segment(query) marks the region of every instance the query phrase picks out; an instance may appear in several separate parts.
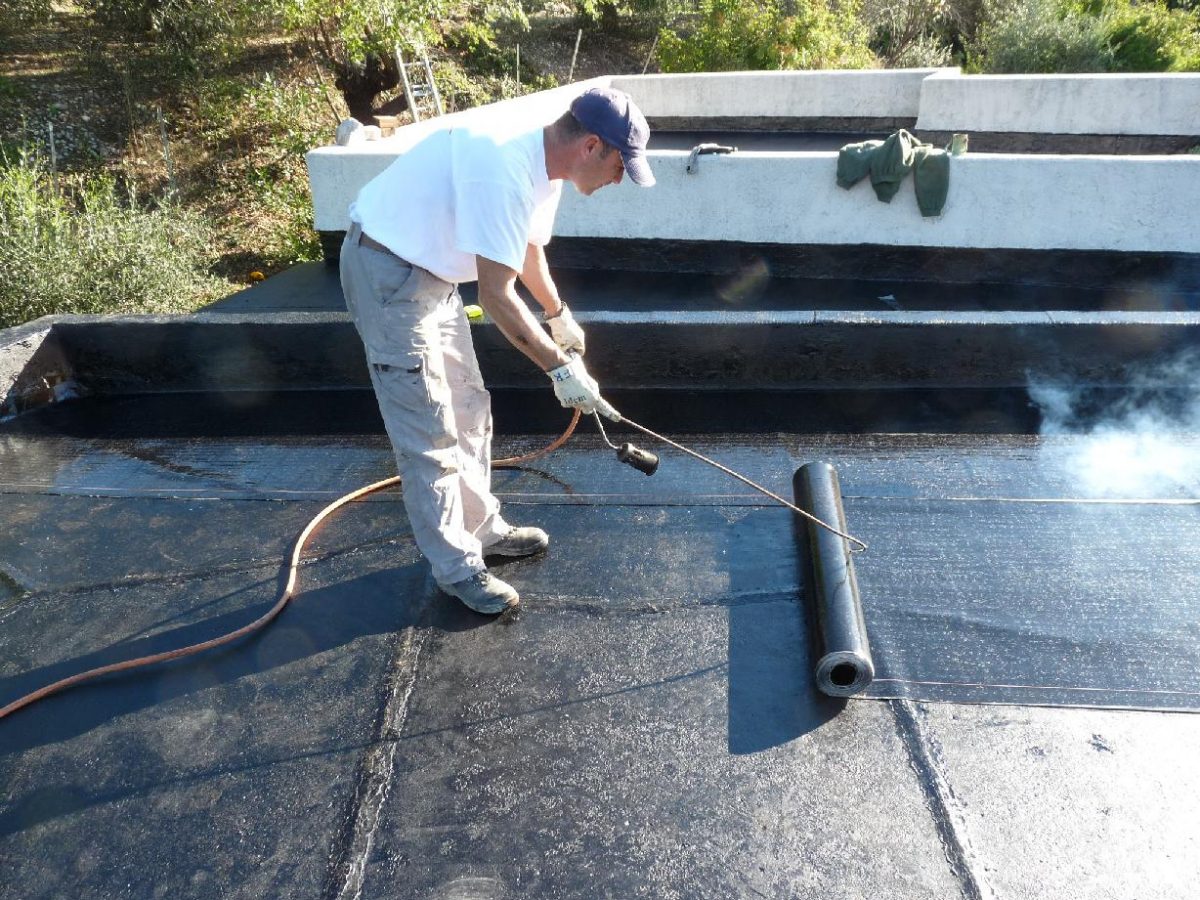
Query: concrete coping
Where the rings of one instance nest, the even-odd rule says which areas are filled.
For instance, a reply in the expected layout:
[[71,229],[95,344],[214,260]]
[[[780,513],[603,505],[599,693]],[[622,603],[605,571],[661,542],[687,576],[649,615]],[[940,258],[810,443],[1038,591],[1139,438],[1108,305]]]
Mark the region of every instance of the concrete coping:
[[1200,73],[1063,74],[1059,75],[963,75],[955,71],[940,69],[921,81],[917,128],[934,131],[961,131],[1107,135],[1200,135]]
[[[850,195],[834,186],[835,151],[750,151],[709,159],[697,174],[683,175],[686,150],[653,150],[649,155],[660,184],[644,197],[618,187],[585,203],[566,190],[555,225],[556,235],[575,236],[814,243],[1195,253],[1200,247],[1191,223],[1200,204],[1200,180],[1192,177],[1200,158],[1186,155],[970,154],[954,161],[951,192],[942,217],[920,218],[910,191],[890,206],[877,204],[866,187]],[[470,117],[521,116],[532,122],[553,120],[580,91],[609,83],[629,91],[649,115],[754,116],[916,116],[917,127],[937,131],[1169,135],[1196,133],[1195,109],[1200,109],[1200,74],[1108,76],[964,76],[956,69],[893,70],[602,77],[402,127],[393,137],[350,147],[320,147],[307,154],[317,231],[344,231],[349,207],[359,190],[422,136]]]

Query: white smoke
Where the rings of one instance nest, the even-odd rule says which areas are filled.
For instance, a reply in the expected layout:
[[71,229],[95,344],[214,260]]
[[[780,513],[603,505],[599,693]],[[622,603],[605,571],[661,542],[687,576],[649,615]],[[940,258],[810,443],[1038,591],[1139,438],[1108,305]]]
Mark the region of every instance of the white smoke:
[[1047,381],[1031,381],[1028,393],[1041,410],[1042,462],[1065,469],[1082,497],[1099,498],[1156,499],[1200,499],[1200,352],[1189,351],[1162,363],[1132,373],[1118,399],[1097,403],[1095,391]]

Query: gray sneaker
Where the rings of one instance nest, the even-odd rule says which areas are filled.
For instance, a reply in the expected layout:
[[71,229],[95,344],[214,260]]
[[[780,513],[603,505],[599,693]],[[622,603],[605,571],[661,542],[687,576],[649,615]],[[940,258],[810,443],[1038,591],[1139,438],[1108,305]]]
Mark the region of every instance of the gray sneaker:
[[519,596],[516,590],[507,583],[484,570],[462,580],[446,585],[439,585],[441,590],[460,600],[471,609],[482,614],[492,615],[500,613],[519,604]]
[[496,555],[510,557],[522,557],[544,552],[549,546],[549,535],[543,530],[533,526],[519,527],[514,526],[502,537],[482,549],[485,556]]

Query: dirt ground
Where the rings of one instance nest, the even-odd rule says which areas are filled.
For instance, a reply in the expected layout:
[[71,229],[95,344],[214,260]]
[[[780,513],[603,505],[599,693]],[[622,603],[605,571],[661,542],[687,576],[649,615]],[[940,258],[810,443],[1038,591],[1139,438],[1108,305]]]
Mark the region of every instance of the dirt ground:
[[[111,56],[91,30],[86,12],[74,3],[55,4],[53,18],[47,25],[6,35],[0,53],[0,144],[32,143],[48,156],[52,149],[57,161],[65,165],[111,164],[119,159],[131,167],[153,166],[162,149],[153,140],[159,105],[171,131],[180,118],[167,98],[154,98],[145,83],[131,83],[129,76],[113,70]],[[498,43],[505,53],[520,50],[522,71],[552,76],[559,84],[606,74],[631,74],[657,70],[650,56],[655,44],[653,29],[637,28],[622,20],[581,25],[569,3],[550,3],[529,17],[528,31],[511,24],[497,26]],[[263,39],[246,65],[284,72],[311,64],[305,55],[292,52],[286,39]]]

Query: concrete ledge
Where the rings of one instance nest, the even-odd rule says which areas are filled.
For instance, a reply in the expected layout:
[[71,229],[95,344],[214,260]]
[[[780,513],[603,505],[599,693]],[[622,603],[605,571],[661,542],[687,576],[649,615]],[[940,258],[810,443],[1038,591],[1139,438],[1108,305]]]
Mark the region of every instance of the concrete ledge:
[[611,85],[630,94],[647,117],[693,116],[742,118],[760,116],[799,118],[822,117],[908,118],[918,116],[923,79],[937,72],[958,73],[958,69],[923,68],[919,69],[794,71],[778,72],[727,72],[613,77]]
[[[1053,250],[1194,254],[1200,252],[1200,231],[1193,227],[1195,210],[1200,208],[1200,156],[1075,156],[995,154],[963,156],[952,161],[950,191],[943,215],[927,219],[920,216],[910,178],[890,205],[878,201],[866,179],[847,192],[836,185],[836,152],[749,152],[707,157],[696,175],[686,174],[687,152],[663,150],[649,153],[659,183],[650,191],[625,183],[585,198],[566,187],[553,233],[558,237],[758,244]],[[393,158],[379,149],[326,148],[308,154],[318,231],[334,233],[347,228],[347,208],[358,190]]]
[[1195,210],[1200,209],[1200,157],[1127,157],[968,155],[952,160],[949,196],[942,216],[929,219],[920,216],[910,180],[889,205],[878,201],[866,179],[847,192],[836,185],[836,152],[744,153],[706,157],[697,174],[687,175],[687,152],[661,151],[651,154],[658,185],[649,191],[624,183],[585,199],[569,189],[564,192],[554,233],[565,236],[807,244],[871,244],[918,246],[1183,252],[1200,252],[1200,232],[1195,227]]
[[1023,132],[1106,135],[1200,135],[1200,74],[975,75],[965,76],[954,70],[940,70],[922,81],[917,128],[950,131]]
[[[920,218],[910,188],[890,205],[878,204],[865,184],[848,194],[835,188],[836,152],[745,152],[706,159],[698,175],[685,176],[686,152],[656,149],[649,154],[660,185],[650,192],[627,185],[601,193],[585,205],[573,191],[566,191],[555,229],[558,235],[754,242],[1182,252],[1200,252],[1200,238],[1191,224],[1200,202],[1200,157],[1017,155],[975,153],[955,160],[946,214],[934,221]],[[884,71],[718,73],[600,78],[408,126],[389,139],[350,147],[322,147],[307,154],[317,231],[327,233],[346,229],[348,208],[361,187],[428,131],[452,126],[467,116],[513,115],[549,122],[565,108],[572,97],[590,86],[610,83],[629,91],[650,117],[700,117],[717,123],[809,121],[894,122],[915,117],[919,128],[941,136],[957,131],[1000,133],[1135,136],[1138,141],[1187,141],[1198,130],[1194,112],[1200,108],[1200,75],[1072,76],[963,76],[956,70],[921,69]]]
[[901,128],[912,130],[917,126],[914,116],[800,116],[794,117],[777,115],[773,116],[681,116],[647,117],[652,133],[651,145],[662,141],[662,135],[667,133],[688,132],[703,134],[730,132],[748,132],[778,134],[844,133],[855,134],[878,134],[884,136]]

